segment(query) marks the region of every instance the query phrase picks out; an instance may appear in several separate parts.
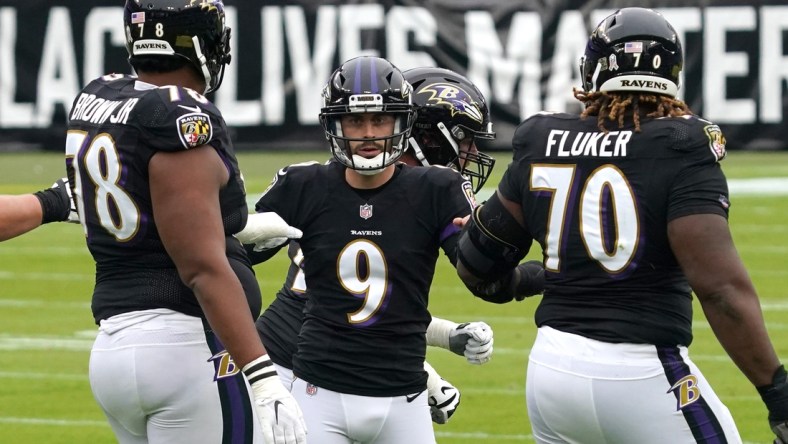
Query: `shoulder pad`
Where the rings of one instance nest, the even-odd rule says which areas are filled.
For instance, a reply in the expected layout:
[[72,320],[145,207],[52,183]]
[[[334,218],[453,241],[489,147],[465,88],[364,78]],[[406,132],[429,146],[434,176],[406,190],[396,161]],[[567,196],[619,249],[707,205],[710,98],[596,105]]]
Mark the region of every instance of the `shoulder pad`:
[[[313,178],[318,174],[320,163],[316,161],[307,161],[286,166],[278,170],[269,184],[261,194],[259,200],[264,196],[276,185],[287,180],[294,179],[304,184],[308,184],[314,182]],[[302,177],[306,177],[306,179],[302,179]],[[327,164],[323,164],[322,165],[327,166]]]
[[173,86],[166,86],[150,90],[144,94],[134,112],[133,119],[146,137],[146,142],[154,149],[164,151],[175,151],[184,150],[211,143],[217,132],[226,133],[224,120],[216,107],[205,97],[191,89]]
[[711,122],[695,116],[686,116],[682,117],[673,117],[657,119],[658,123],[670,127],[672,136],[671,145],[672,149],[685,152],[701,161],[720,162],[726,155],[726,139],[719,126]]
[[[565,113],[559,113],[543,111],[533,115],[522,122],[516,128],[512,140],[513,157],[515,161],[531,156],[534,144],[528,143],[534,140],[538,140],[545,129],[553,126],[553,122],[579,119],[579,116]],[[539,151],[539,155],[543,154],[543,150],[540,146]]]

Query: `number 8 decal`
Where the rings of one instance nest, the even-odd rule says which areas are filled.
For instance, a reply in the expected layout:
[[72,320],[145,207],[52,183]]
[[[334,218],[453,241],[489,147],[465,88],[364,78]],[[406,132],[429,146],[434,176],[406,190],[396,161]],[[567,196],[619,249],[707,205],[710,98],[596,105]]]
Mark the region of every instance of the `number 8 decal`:
[[[596,260],[605,271],[612,274],[620,273],[629,265],[637,250],[640,227],[633,191],[624,174],[613,165],[604,165],[591,173],[583,185],[580,197],[580,233],[586,250],[590,257]],[[531,191],[546,191],[552,194],[544,245],[545,268],[559,273],[561,264],[561,249],[568,208],[572,204],[571,199],[575,169],[574,165],[532,165],[530,187]],[[612,220],[612,227],[606,229],[607,220]],[[612,233],[612,239],[608,238]]]

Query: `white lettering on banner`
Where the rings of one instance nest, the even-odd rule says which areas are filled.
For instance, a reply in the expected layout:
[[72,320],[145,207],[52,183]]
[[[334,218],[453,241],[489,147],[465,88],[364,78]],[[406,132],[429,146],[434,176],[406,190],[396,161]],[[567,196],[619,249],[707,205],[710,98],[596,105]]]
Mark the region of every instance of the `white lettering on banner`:
[[556,36],[556,45],[551,62],[550,76],[547,82],[547,95],[545,99],[545,109],[549,111],[565,112],[569,104],[576,106],[578,102],[574,99],[570,85],[580,86],[581,82],[578,67],[580,58],[583,54],[588,38],[587,33],[578,32],[577,29],[584,29],[585,25],[582,14],[578,11],[566,11],[560,14]]
[[306,19],[303,9],[299,7],[289,7],[285,9],[286,33],[287,42],[290,49],[291,68],[295,90],[298,109],[299,122],[317,123],[320,109],[322,105],[322,90],[333,69],[333,61],[336,51],[337,32],[336,25],[337,12],[334,7],[323,6],[319,8],[317,25],[315,34],[314,51],[310,51],[310,45],[307,39],[308,35]]
[[731,77],[745,77],[749,75],[748,66],[749,54],[740,51],[736,52],[726,51],[726,38],[732,31],[754,31],[756,27],[756,17],[754,7],[730,7],[728,8],[706,8],[704,22],[713,25],[704,27],[703,52],[704,80],[702,84],[704,103],[704,117],[716,123],[752,123],[756,121],[755,102],[752,98],[727,99],[727,79]]
[[[670,8],[660,9],[660,11],[673,26],[680,40],[684,44],[686,52],[687,32],[698,32],[702,30],[702,16],[700,8],[684,7],[686,8]],[[684,100],[684,84],[685,72],[683,71],[679,79],[680,87],[676,98]],[[686,59],[685,61],[685,71],[686,69]]]
[[436,45],[438,24],[436,20],[427,9],[420,7],[412,7],[394,6],[389,10],[386,21],[386,38],[387,46],[386,53],[391,54],[390,61],[402,70],[426,66],[437,66],[436,62],[430,54],[424,51],[409,51],[408,40],[411,35],[415,43],[421,47],[432,47]]
[[222,110],[222,114],[228,125],[247,126],[259,125],[262,121],[262,105],[261,100],[238,100],[238,77],[239,67],[249,59],[259,55],[239,51],[237,42],[238,34],[237,10],[233,7],[226,7],[225,12],[225,24],[232,29],[232,39],[231,46],[232,62],[226,66],[222,86],[216,93],[216,105]]
[[84,83],[108,73],[104,66],[105,46],[105,36],[109,35],[111,44],[121,48],[125,46],[125,34],[122,26],[117,25],[118,17],[122,16],[123,7],[97,7],[92,9],[86,18],[85,25],[83,79]]
[[[215,97],[228,123],[235,126],[281,126],[290,115],[304,125],[317,125],[322,86],[338,62],[362,54],[385,56],[402,69],[436,64],[435,52],[428,49],[437,46],[442,21],[451,20],[421,6],[385,6],[377,4],[322,5],[317,8],[293,5],[259,7],[260,36],[250,36],[235,7],[227,7],[227,24],[233,28],[233,62],[227,69],[223,86]],[[776,124],[784,120],[784,86],[788,78],[788,55],[783,36],[788,29],[788,5],[749,6],[743,1],[741,6],[659,8],[685,43],[688,37],[703,42],[703,64],[693,60],[695,88],[704,88],[691,93],[702,97],[704,117],[719,123],[740,124],[763,123]],[[612,9],[597,9],[587,14],[574,10],[560,10],[555,23],[544,23],[538,11],[517,11],[502,18],[485,9],[454,13],[465,19],[455,26],[463,28],[468,64],[465,74],[481,89],[489,101],[511,109],[524,119],[543,109],[560,112],[577,105],[571,95],[571,86],[580,86],[576,67],[588,33]],[[57,6],[38,12],[47,19],[41,50],[19,41],[22,7],[0,7],[0,128],[33,128],[50,126],[59,105],[68,110],[81,85],[106,72],[106,52],[122,50],[125,35],[118,19],[120,6],[87,8],[75,15],[67,7]],[[19,91],[19,76],[36,76],[36,92]],[[752,98],[749,91],[733,91],[728,86],[733,82],[745,81],[758,93]],[[242,35],[245,43],[259,38],[260,53],[252,53],[237,43]],[[751,52],[729,50],[736,43],[758,39]],[[84,47],[83,72],[79,75],[75,48]],[[40,58],[38,66],[19,66],[20,60],[29,61],[31,54]],[[239,91],[239,81],[257,83],[261,87]],[[98,104],[82,104],[95,108],[93,118],[103,118]],[[543,43],[544,29],[548,26],[553,34]],[[448,42],[460,49],[464,42]],[[85,29],[81,35],[74,35],[76,29]],[[71,20],[85,20],[84,26]],[[27,54],[18,54],[21,46]]]
[[[468,11],[465,16],[465,24],[466,50],[469,61],[467,72],[468,78],[473,81],[489,101],[495,100],[505,104],[512,103],[515,89],[519,91],[518,100],[520,107],[520,118],[531,115],[541,110],[540,90],[541,68],[541,44],[542,26],[539,14],[535,12],[518,12],[513,15],[512,24],[509,30],[506,48],[502,47],[491,13],[487,11]],[[520,78],[519,86],[514,84]],[[488,83],[491,76],[492,86]]]
[[3,7],[0,11],[0,127],[33,127],[33,104],[15,102],[17,84],[16,79],[16,39],[17,17],[15,8]]
[[761,53],[758,58],[760,65],[759,69],[760,75],[760,114],[762,122],[777,124],[782,122],[783,118],[782,112],[783,102],[783,86],[788,79],[788,57],[783,42],[784,33],[788,28],[788,6],[765,6],[761,9],[760,26],[760,41]]
[[48,24],[44,41],[44,46],[41,56],[41,65],[38,75],[36,112],[36,127],[48,127],[52,122],[56,104],[62,104],[68,111],[74,98],[79,92],[81,83],[77,71],[76,60],[71,22],[69,11],[67,7],[54,7],[50,9]]

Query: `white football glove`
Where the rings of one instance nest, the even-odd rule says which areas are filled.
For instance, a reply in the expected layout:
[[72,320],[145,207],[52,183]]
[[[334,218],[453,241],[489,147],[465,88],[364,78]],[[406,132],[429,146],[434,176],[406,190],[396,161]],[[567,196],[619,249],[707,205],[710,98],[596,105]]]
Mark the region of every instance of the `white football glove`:
[[460,391],[450,383],[442,378],[437,373],[426,361],[424,367],[428,374],[427,388],[428,394],[428,402],[432,419],[436,424],[445,424],[449,419],[453,415],[460,403]]
[[493,332],[491,327],[487,324],[483,322],[471,322],[461,324],[451,331],[449,335],[449,348],[452,352],[465,357],[469,363],[479,365],[489,362],[493,352]]
[[274,368],[268,354],[261,356],[243,367],[243,371],[247,378],[253,391],[258,418],[261,424],[265,443],[270,444],[306,444],[306,425],[300,408],[291,394],[283,385]]
[[246,226],[234,236],[243,244],[255,244],[253,250],[258,252],[278,247],[285,243],[290,239],[298,239],[303,235],[302,231],[289,225],[275,212],[266,212],[262,213],[249,214]]
[[77,211],[75,203],[73,199],[71,189],[69,185],[69,181],[67,177],[63,177],[52,185],[51,188],[57,190],[62,193],[65,190],[65,197],[68,201],[69,205],[69,212],[68,217],[64,221],[71,223],[80,223],[79,217]]

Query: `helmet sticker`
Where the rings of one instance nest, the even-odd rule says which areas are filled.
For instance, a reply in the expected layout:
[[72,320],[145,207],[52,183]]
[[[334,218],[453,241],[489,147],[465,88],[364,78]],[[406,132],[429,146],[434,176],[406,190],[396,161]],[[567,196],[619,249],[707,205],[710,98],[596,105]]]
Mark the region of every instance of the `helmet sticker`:
[[615,71],[619,69],[619,64],[618,66],[616,55],[612,53],[609,57],[609,64],[608,62],[609,68],[607,68],[611,71]]
[[635,42],[626,42],[624,46],[624,52],[627,53],[642,53],[643,51],[643,42],[641,41],[637,41]]

